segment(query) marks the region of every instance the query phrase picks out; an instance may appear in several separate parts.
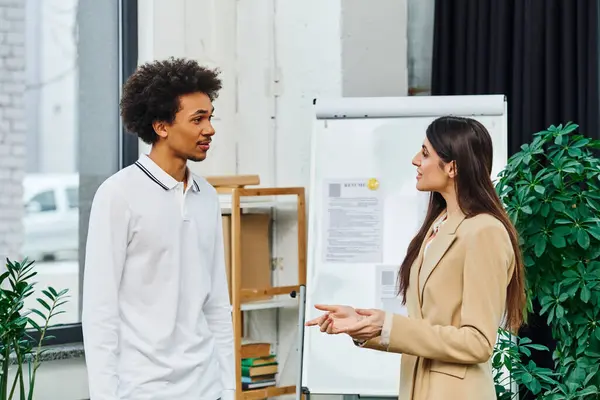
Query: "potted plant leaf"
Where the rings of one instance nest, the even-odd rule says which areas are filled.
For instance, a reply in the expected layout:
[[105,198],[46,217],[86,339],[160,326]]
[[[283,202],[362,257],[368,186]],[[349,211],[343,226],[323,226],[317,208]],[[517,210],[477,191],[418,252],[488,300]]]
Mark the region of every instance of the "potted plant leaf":
[[600,358],[600,162],[595,153],[600,147],[600,142],[576,133],[578,126],[570,122],[536,133],[532,142],[521,147],[521,151],[511,156],[496,185],[496,189],[519,233],[526,269],[529,310],[532,311],[532,301],[540,305],[539,315],[546,319],[557,347],[553,353],[557,383],[548,393],[536,398],[551,399],[587,399],[598,398]]
[[533,344],[529,338],[522,338],[516,337],[506,330],[499,328],[498,335],[498,339],[495,346],[492,358],[492,367],[493,375],[496,391],[497,400],[509,400],[516,399],[518,395],[518,386],[521,385],[525,387],[536,396],[540,396],[550,391],[557,383],[554,372],[547,368],[538,367],[533,361],[523,363],[523,356],[531,356],[531,350],[548,351],[547,347],[537,344]]
[[[44,351],[43,345],[49,337],[47,333],[52,318],[62,313],[59,308],[67,302],[67,289],[57,292],[54,288],[50,287],[42,291],[43,296],[36,299],[41,308],[25,309],[25,300],[35,293],[34,287],[35,283],[30,280],[38,274],[34,269],[34,262],[26,259],[21,262],[14,262],[7,259],[6,269],[0,276],[0,359],[2,364],[0,368],[0,400],[14,399],[25,400],[32,400],[34,395],[36,374],[41,362],[40,358]],[[37,332],[38,339],[33,339],[31,334],[32,330]],[[15,372],[8,373],[12,365]]]

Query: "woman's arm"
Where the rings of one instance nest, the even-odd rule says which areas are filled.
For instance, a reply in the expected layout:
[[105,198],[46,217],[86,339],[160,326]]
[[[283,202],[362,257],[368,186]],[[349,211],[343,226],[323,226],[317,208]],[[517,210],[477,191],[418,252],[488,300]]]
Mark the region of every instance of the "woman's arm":
[[[461,323],[460,327],[433,325],[426,320],[415,319],[399,315],[392,315],[389,343],[382,342],[381,335],[362,343],[363,347],[413,355],[448,362],[470,364],[485,362],[491,357],[496,340],[498,324],[504,314],[506,297],[506,289],[514,257],[509,237],[502,226],[492,225],[476,231],[468,240],[463,277],[463,301],[461,311]],[[349,330],[347,333],[354,337],[358,335],[357,331]]]
[[[389,342],[394,314],[380,310],[357,310],[364,315],[368,315],[371,320],[375,313],[380,313],[381,317],[380,318],[383,323],[380,334],[377,330],[376,337],[370,339],[359,339],[353,338],[355,344],[360,347],[363,347],[381,351],[388,351]],[[375,324],[378,325],[377,321]]]

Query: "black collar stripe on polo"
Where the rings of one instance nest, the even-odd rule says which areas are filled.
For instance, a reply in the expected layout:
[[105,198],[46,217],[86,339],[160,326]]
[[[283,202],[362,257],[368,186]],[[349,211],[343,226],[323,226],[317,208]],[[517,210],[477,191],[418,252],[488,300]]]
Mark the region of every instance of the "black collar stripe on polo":
[[164,184],[149,171],[138,161],[134,164],[151,179],[155,182],[165,190],[169,190],[169,188]]
[[193,184],[197,192],[198,191],[199,193],[200,189],[198,185],[195,180],[193,180]]

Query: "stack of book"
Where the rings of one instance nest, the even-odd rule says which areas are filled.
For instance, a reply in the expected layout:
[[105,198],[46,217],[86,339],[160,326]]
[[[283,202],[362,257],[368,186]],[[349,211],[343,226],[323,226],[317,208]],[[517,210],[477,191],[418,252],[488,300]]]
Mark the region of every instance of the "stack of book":
[[241,364],[242,374],[242,390],[250,390],[268,387],[276,385],[276,375],[278,371],[278,365],[276,357],[270,350],[270,344],[266,343],[248,343],[242,345]]

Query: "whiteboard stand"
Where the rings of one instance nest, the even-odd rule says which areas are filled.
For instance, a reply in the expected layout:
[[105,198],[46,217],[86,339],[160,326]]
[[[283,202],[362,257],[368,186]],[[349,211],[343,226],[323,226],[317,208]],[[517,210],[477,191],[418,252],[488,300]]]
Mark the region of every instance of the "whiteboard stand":
[[[342,395],[342,399],[345,400],[388,400],[397,399],[397,396],[391,397],[374,397],[370,396],[352,395]],[[305,400],[310,400],[310,394],[307,388],[303,387],[302,390],[302,394],[304,394],[304,396]]]
[[[296,388],[296,400],[301,400],[304,392],[304,388],[302,386],[303,357],[304,343],[304,332],[305,316],[306,294],[306,285],[301,284],[299,288],[300,294],[298,309],[299,311],[298,323],[299,335],[298,349],[299,357],[299,364],[297,381]],[[292,293],[292,297],[295,297],[294,293]]]
[[[355,97],[315,99],[311,143],[311,165],[309,191],[308,249],[306,287],[306,319],[316,318],[320,313],[313,308],[315,304],[346,304],[361,308],[376,308],[404,315],[407,311],[396,294],[396,275],[409,243],[422,224],[429,201],[428,194],[415,190],[416,171],[411,159],[420,151],[428,126],[438,117],[450,115],[474,118],[488,129],[493,143],[492,180],[504,169],[507,161],[507,103],[504,94],[493,95],[376,97],[368,98]],[[397,398],[400,384],[401,354],[358,348],[345,336],[324,334],[315,328],[304,331],[302,384],[305,395],[342,395],[345,400]],[[376,375],[371,369],[379,369]]]
[[377,397],[354,395],[344,395],[342,400],[384,400],[397,399],[397,396],[391,397]]

